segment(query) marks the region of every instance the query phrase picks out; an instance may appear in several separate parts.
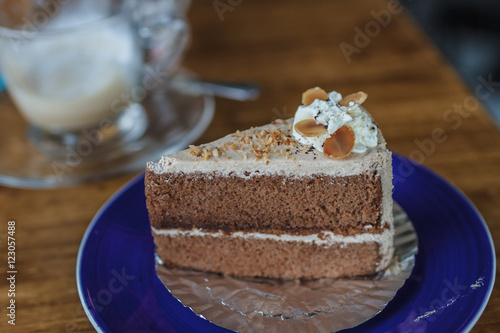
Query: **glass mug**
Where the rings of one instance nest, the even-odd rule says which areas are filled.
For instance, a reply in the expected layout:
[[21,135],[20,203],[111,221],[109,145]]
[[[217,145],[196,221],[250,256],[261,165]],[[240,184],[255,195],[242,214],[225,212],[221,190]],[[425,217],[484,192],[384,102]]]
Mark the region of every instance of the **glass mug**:
[[52,154],[64,154],[64,146],[76,144],[91,133],[102,141],[115,141],[134,132],[136,136],[143,132],[147,124],[134,103],[144,98],[147,91],[157,88],[177,66],[189,38],[188,26],[180,13],[176,0],[100,0],[0,0],[0,25],[0,69],[10,95],[22,114],[31,126],[29,134],[31,140],[39,149]]

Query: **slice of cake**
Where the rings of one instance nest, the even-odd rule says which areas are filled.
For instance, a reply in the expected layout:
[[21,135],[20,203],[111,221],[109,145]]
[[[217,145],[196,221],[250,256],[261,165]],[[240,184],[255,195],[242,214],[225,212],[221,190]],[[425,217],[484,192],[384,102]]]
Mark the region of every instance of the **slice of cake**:
[[158,163],[147,163],[145,186],[151,227],[158,254],[167,266],[215,272],[237,276],[256,276],[278,278],[312,278],[350,276],[372,274],[385,268],[393,255],[392,182],[391,155],[380,132],[370,116],[360,105],[367,98],[365,93],[357,93],[344,98],[336,92],[328,94],[317,87],[304,92],[303,105],[299,107],[294,119],[275,121],[271,124],[235,133],[213,142],[163,157]]

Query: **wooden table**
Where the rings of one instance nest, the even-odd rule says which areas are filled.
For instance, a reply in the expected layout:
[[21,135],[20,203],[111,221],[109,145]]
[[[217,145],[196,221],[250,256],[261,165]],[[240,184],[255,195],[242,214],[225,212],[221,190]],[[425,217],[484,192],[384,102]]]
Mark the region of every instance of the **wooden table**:
[[[366,104],[380,126],[392,150],[415,158],[452,182],[472,200],[484,217],[496,242],[500,245],[500,133],[475,97],[476,91],[467,88],[455,72],[406,14],[382,1],[363,0],[347,1],[232,1],[233,5],[220,6],[228,1],[198,1],[193,3],[189,13],[194,38],[183,64],[204,78],[235,80],[255,80],[262,84],[262,95],[258,100],[246,103],[218,99],[216,114],[211,126],[197,143],[209,141],[236,130],[266,123],[278,117],[291,117],[300,101],[301,92],[307,88],[317,86],[346,93],[362,90],[370,94]],[[5,272],[0,280],[2,317],[0,324],[0,332],[94,332],[83,311],[76,289],[75,268],[78,247],[87,225],[101,205],[134,174],[65,189],[31,190],[0,187],[0,220],[2,224],[0,242],[5,252],[7,221],[15,220],[17,224],[17,259],[16,328],[6,324],[5,308],[7,303]],[[500,324],[500,291],[497,285],[486,309],[473,331],[497,331]],[[382,9],[390,13],[381,24],[374,18]],[[8,98],[3,94],[0,99],[2,109],[13,108]],[[433,140],[433,130],[442,129],[446,140]],[[488,89],[477,88],[478,98],[485,98]],[[6,272],[6,255],[2,256],[0,271]],[[461,106],[465,112],[459,113],[452,108]],[[363,40],[360,31],[368,35]],[[425,147],[417,142],[428,142]]]

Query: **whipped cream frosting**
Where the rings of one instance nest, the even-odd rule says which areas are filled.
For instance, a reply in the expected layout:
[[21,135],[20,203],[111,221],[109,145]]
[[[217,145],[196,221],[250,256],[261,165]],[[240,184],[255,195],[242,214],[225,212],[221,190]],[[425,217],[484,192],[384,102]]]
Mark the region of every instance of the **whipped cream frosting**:
[[[311,145],[320,152],[323,152],[323,147],[325,140],[343,126],[347,126],[351,128],[355,135],[355,142],[352,152],[357,153],[364,153],[370,148],[378,146],[378,129],[371,117],[364,109],[357,104],[352,103],[350,106],[342,106],[337,103],[343,98],[340,93],[333,91],[328,94],[329,100],[322,100],[316,99],[312,104],[305,106],[299,106],[295,114],[293,126],[293,134],[296,140],[305,145]],[[305,119],[315,119],[316,123],[324,125],[327,129],[327,133],[314,137],[304,137],[295,130],[295,124]]]

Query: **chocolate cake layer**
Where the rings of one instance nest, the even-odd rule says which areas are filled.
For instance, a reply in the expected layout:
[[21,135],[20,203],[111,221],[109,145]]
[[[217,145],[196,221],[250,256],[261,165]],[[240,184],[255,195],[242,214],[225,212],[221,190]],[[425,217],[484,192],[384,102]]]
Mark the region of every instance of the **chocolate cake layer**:
[[181,268],[189,267],[196,270],[216,272],[236,276],[254,276],[291,279],[298,278],[312,279],[310,278],[351,276],[371,274],[378,270],[382,258],[379,252],[380,245],[374,242],[345,244],[337,244],[327,247],[315,244],[295,242],[285,242],[269,240],[234,238],[230,237],[207,237],[179,236],[175,237],[154,235],[158,255],[162,258],[166,266]]
[[170,173],[156,174],[147,169],[146,178],[146,188],[147,206],[151,223],[154,228],[161,229],[179,228],[186,229],[197,228],[209,230],[244,231],[258,230],[262,232],[269,230],[281,230],[292,233],[315,233],[325,229],[341,235],[350,235],[362,232],[379,233],[389,226],[381,222],[382,200],[382,187],[380,178],[376,171],[366,174],[338,177],[316,175],[312,177],[290,177],[279,175],[261,175],[257,174],[244,178],[236,176],[219,176],[215,173],[202,175],[194,173]]

